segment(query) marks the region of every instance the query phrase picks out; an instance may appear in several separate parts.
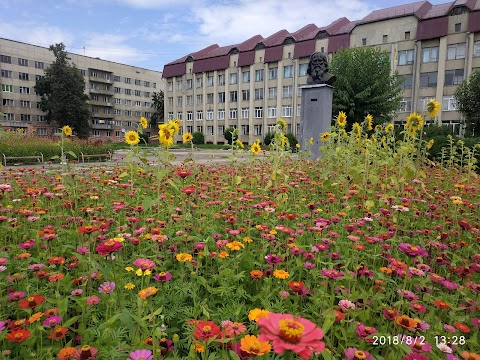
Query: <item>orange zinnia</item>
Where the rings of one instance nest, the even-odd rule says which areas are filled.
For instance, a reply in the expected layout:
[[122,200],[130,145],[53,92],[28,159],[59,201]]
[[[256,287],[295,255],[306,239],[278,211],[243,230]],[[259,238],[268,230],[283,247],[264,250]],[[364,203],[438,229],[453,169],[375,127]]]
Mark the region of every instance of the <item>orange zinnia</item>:
[[470,328],[468,326],[458,322],[454,322],[454,326],[460,331],[464,333],[468,333],[470,332]]
[[158,289],[157,288],[152,286],[153,287],[148,287],[140,291],[139,291],[138,295],[142,300],[146,300],[149,297],[155,295],[158,291]]
[[462,357],[466,360],[480,360],[480,355],[475,353],[470,353],[466,351],[463,351],[461,354]]
[[437,300],[435,301],[434,302],[435,306],[436,306],[441,309],[450,309],[450,308],[449,304],[443,301]]
[[398,325],[402,327],[411,331],[415,330],[415,329],[420,321],[409,317],[405,315],[400,315],[402,316],[397,316],[395,320]]
[[20,328],[18,328],[10,331],[6,338],[7,340],[17,342],[19,343],[24,341],[25,340],[30,337],[30,331],[26,329]]
[[73,359],[74,354],[76,353],[76,349],[73,347],[64,347],[66,348],[61,349],[57,356],[59,359],[60,360],[69,360]]
[[260,270],[252,270],[250,273],[251,277],[254,279],[258,279],[262,278],[263,274],[264,273]]
[[256,356],[261,356],[271,351],[271,344],[267,341],[259,341],[257,337],[252,335],[247,335],[241,339],[240,344],[241,342],[241,348],[243,351]]
[[54,340],[60,340],[64,338],[68,332],[69,331],[68,328],[61,326],[60,327],[56,327],[56,328],[50,331],[48,338]]

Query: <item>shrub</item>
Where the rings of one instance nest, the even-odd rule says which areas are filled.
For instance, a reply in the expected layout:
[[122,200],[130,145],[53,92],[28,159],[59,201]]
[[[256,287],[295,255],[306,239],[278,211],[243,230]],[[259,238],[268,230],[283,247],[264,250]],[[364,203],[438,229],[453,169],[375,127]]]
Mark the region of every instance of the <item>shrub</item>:
[[203,144],[205,143],[205,138],[203,133],[201,132],[196,132],[192,134],[192,143],[196,145]]
[[292,152],[297,152],[297,150],[296,145],[299,143],[296,137],[293,133],[289,132],[287,133],[285,133],[285,137],[288,139],[290,147]]
[[233,136],[234,131],[235,133],[235,128],[231,127],[229,128],[227,128],[224,132],[224,137],[229,145],[232,145],[233,141],[235,141],[237,138],[237,136]]
[[270,132],[270,131],[266,133],[264,139],[264,145],[268,146],[271,144],[273,137],[274,139],[275,134],[274,132]]

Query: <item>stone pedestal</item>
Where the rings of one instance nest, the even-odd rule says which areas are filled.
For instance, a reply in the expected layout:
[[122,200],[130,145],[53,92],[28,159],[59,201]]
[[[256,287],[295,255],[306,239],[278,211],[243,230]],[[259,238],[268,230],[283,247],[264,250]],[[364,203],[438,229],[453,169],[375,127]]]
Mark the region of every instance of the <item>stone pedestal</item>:
[[[333,87],[325,84],[309,85],[301,86],[301,102],[300,125],[300,141],[301,149],[310,149],[311,159],[317,159],[320,155],[320,148],[321,144],[320,137],[321,134],[328,131],[331,124],[332,118]],[[313,145],[308,144],[311,137],[313,140]]]

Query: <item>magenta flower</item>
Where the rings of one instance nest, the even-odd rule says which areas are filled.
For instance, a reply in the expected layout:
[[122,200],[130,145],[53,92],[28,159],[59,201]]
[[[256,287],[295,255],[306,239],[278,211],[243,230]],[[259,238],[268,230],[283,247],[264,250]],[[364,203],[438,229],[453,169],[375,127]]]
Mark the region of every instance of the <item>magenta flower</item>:
[[147,350],[143,349],[141,350],[137,350],[130,353],[130,357],[126,360],[153,360],[153,354],[151,350]]
[[[423,341],[418,338],[415,342],[409,345],[413,352],[419,353],[428,352],[432,352],[432,346],[428,343],[429,342]],[[404,342],[406,341],[404,338]]]
[[37,271],[41,269],[46,265],[41,263],[39,264],[33,264],[28,266],[28,269],[32,270]]
[[[429,358],[422,354],[418,353],[410,353],[402,358],[402,360],[429,360]],[[448,360],[448,357],[447,358]]]
[[115,288],[116,284],[113,282],[105,282],[100,285],[98,290],[100,293],[107,294],[111,294]]
[[75,289],[71,291],[71,295],[74,296],[80,296],[83,292],[83,290],[81,289]]
[[88,247],[79,247],[75,250],[80,254],[85,255],[89,253],[89,251]]
[[26,296],[26,293],[21,291],[16,291],[9,293],[8,296],[11,302],[12,301],[18,301],[22,299]]
[[168,272],[162,272],[155,274],[153,277],[153,279],[159,282],[167,282],[171,280],[172,276],[172,274]]
[[315,268],[316,264],[312,263],[307,261],[308,262],[304,262],[303,265],[307,270],[311,270],[311,269]]
[[98,304],[101,300],[98,296],[94,295],[90,297],[86,301],[88,305],[93,305]]
[[266,262],[271,265],[276,265],[282,262],[282,257],[277,255],[272,254],[268,254],[265,258]]
[[364,340],[367,342],[372,342],[375,340],[372,338],[366,338],[373,334],[378,333],[378,330],[373,327],[367,326],[366,327],[363,323],[359,323],[355,332],[358,336],[359,341],[360,340]]
[[51,316],[45,319],[43,323],[43,326],[49,327],[53,327],[60,323],[62,321],[62,317],[61,316],[55,315],[56,316]]
[[110,253],[115,252],[121,249],[123,246],[121,242],[115,241],[112,239],[110,239],[105,241],[98,245],[97,244],[96,250],[100,255],[105,256],[109,255]]
[[327,277],[331,279],[335,279],[335,280],[343,277],[343,272],[334,269],[328,270],[330,269],[323,269],[321,275]]
[[421,313],[425,313],[426,312],[426,308],[422,304],[415,302],[411,302],[410,305],[410,307],[413,311]]
[[344,352],[345,356],[346,357],[341,360],[356,360],[360,359],[367,360],[373,360],[372,355],[367,351],[360,350],[356,348],[347,348]]
[[152,260],[144,258],[137,258],[133,263],[133,265],[138,267],[139,268],[144,271],[147,270],[149,270],[155,267],[156,264]]
[[425,248],[424,248],[407,243],[401,243],[398,247],[399,250],[411,256],[427,256],[428,254]]

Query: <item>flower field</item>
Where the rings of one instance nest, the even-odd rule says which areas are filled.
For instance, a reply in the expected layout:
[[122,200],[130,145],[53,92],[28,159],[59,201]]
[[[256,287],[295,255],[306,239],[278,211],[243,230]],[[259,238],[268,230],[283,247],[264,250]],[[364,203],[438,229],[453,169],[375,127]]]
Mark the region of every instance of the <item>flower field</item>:
[[[281,121],[270,152],[260,156],[257,142],[250,161],[203,165],[192,162],[173,166],[160,151],[157,166],[134,162],[132,156],[139,156],[135,134],[128,135],[133,154],[125,166],[50,169],[46,167],[0,170],[0,359],[219,359],[280,358],[368,360],[480,359],[479,331],[480,319],[480,181],[468,150],[446,164],[433,164],[424,157],[428,141],[420,138],[421,124],[415,122],[415,129],[406,128],[403,139],[396,139],[387,127],[369,128],[369,119],[345,132],[340,115],[336,126],[321,137],[323,158],[313,162],[301,154],[292,159],[283,140]],[[162,128],[159,137],[170,144],[171,129]]]

